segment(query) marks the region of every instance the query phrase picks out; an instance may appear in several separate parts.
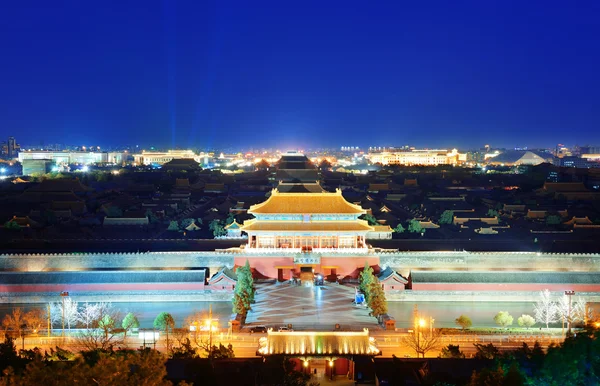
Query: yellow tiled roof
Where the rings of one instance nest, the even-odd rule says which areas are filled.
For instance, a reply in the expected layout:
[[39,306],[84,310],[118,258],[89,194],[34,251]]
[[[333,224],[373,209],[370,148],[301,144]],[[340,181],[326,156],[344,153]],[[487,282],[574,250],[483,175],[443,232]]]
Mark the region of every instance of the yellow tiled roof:
[[367,222],[363,220],[349,221],[322,221],[300,222],[276,221],[260,221],[255,219],[245,221],[241,229],[243,231],[309,231],[317,232],[346,231],[373,231],[373,227],[369,226]]
[[359,206],[347,202],[343,197],[340,189],[333,193],[281,193],[275,188],[270,197],[264,202],[250,207],[247,213],[254,214],[363,214],[367,212]]

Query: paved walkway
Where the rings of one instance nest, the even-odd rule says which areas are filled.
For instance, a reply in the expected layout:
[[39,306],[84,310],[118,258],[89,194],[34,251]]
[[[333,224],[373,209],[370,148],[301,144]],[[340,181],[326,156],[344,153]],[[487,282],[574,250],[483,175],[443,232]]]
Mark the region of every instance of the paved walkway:
[[335,284],[327,284],[323,286],[309,287],[298,286],[287,283],[274,284],[270,283],[259,283],[257,287],[256,303],[252,305],[252,310],[248,315],[246,323],[250,325],[264,325],[275,328],[292,324],[294,330],[334,330],[336,324],[340,324],[341,330],[360,330],[366,328],[375,329],[379,328],[375,318],[369,316],[369,308],[355,306],[353,302],[354,296],[354,288]]

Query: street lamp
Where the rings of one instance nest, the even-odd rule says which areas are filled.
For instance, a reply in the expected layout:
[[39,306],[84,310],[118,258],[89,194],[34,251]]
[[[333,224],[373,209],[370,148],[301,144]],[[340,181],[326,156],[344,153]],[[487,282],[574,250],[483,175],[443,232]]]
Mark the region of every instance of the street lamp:
[[332,358],[329,362],[330,372],[330,380],[333,380],[334,366],[334,362]]
[[567,290],[566,292],[565,290],[565,295],[569,297],[568,317],[567,320],[568,324],[568,328],[567,333],[569,336],[571,333],[571,317],[572,301],[572,297],[575,293],[575,291],[571,290]]
[[62,304],[62,337],[64,337],[65,321],[65,310],[64,306],[65,298],[69,296],[69,292],[63,291],[60,293]]

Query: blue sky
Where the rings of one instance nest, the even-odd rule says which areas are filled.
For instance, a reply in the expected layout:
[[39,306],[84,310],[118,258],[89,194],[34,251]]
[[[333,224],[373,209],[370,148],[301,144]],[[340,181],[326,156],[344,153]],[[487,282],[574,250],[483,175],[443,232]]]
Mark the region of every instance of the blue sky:
[[104,146],[124,143],[145,145],[193,147],[395,145],[480,147],[487,143],[499,146],[553,146],[557,143],[600,145],[600,1],[561,2],[543,1],[425,1],[421,2],[287,1],[32,1],[24,0],[5,3],[0,14],[0,126],[1,136],[15,135],[20,142],[32,144],[61,142]]

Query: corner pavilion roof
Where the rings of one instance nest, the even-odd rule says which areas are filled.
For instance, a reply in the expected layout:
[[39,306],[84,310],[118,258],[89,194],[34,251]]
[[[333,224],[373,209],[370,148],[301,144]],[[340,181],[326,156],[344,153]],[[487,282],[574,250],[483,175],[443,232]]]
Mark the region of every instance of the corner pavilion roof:
[[365,214],[366,212],[361,206],[349,203],[343,198],[341,190],[337,189],[335,193],[324,192],[322,193],[280,193],[277,189],[273,189],[271,195],[265,202],[251,206],[247,212],[251,214]]
[[279,232],[284,231],[315,232],[324,231],[322,232],[341,231],[351,231],[364,232],[373,231],[373,227],[369,226],[367,222],[363,220],[345,221],[321,221],[299,222],[275,221],[257,221],[257,219],[254,219],[245,221],[241,231],[272,231]]

